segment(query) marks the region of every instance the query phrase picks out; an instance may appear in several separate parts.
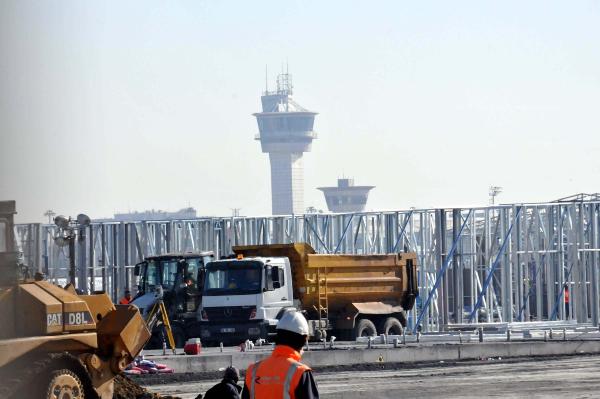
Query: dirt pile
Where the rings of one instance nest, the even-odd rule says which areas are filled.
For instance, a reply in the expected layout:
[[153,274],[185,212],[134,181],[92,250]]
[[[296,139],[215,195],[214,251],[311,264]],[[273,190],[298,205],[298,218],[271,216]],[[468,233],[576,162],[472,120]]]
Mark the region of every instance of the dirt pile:
[[139,385],[127,377],[123,375],[118,375],[114,381],[114,390],[113,399],[178,399],[177,397],[169,396],[164,396],[157,394],[149,392],[144,388]]

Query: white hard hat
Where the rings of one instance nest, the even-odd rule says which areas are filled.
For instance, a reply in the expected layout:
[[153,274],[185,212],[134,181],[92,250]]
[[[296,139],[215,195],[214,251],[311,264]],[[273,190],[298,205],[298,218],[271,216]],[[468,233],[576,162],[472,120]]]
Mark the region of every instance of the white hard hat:
[[305,317],[300,313],[294,310],[288,310],[284,314],[277,324],[276,329],[286,330],[302,335],[309,336],[309,329],[308,324]]

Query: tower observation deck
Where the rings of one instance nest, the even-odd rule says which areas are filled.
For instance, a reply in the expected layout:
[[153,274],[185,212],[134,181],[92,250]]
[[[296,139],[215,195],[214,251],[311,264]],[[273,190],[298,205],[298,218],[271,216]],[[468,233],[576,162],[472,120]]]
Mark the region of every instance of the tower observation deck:
[[271,171],[272,215],[304,214],[304,176],[302,154],[311,150],[312,140],[316,138],[313,128],[316,113],[306,110],[292,99],[293,89],[291,77],[288,73],[281,73],[277,79],[277,91],[271,91],[267,88],[261,97],[262,107],[262,112],[253,114],[257,119],[259,134],[255,138],[261,142],[262,153],[269,153]]
[[318,189],[323,191],[329,211],[334,212],[359,212],[364,211],[370,190],[374,188],[374,186],[354,186],[354,179],[342,178],[337,181],[337,186],[331,187],[319,187]]

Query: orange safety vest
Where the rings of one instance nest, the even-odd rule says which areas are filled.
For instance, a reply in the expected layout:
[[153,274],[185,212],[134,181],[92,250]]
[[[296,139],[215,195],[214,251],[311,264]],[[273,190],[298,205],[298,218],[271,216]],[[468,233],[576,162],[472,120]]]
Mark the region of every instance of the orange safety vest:
[[124,297],[119,301],[119,304],[124,305],[128,305],[131,301]]
[[307,366],[299,362],[301,357],[300,353],[288,346],[284,345],[277,345],[269,358],[263,360],[250,365],[247,370],[245,378],[245,383],[248,390],[250,399],[295,399],[294,392],[298,385],[303,373],[312,369]]
[[567,289],[565,289],[564,296],[565,303],[569,303],[569,290]]

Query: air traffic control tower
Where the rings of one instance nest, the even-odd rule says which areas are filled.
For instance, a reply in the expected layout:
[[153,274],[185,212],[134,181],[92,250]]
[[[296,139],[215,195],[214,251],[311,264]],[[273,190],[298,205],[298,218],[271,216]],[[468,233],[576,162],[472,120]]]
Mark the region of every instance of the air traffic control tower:
[[262,153],[269,153],[271,172],[272,214],[277,215],[302,214],[305,212],[304,205],[304,176],[302,154],[311,150],[311,144],[316,135],[313,129],[314,119],[317,113],[306,110],[294,101],[291,97],[293,93],[291,77],[288,73],[281,73],[277,79],[277,91],[269,91],[267,87],[261,98],[262,106],[262,112],[253,114],[257,119],[259,135],[255,138],[261,142]]
[[323,191],[329,211],[338,213],[347,212],[362,212],[365,208],[370,190],[374,188],[374,186],[354,186],[354,179],[345,178],[337,179],[337,187],[319,187],[318,189]]

